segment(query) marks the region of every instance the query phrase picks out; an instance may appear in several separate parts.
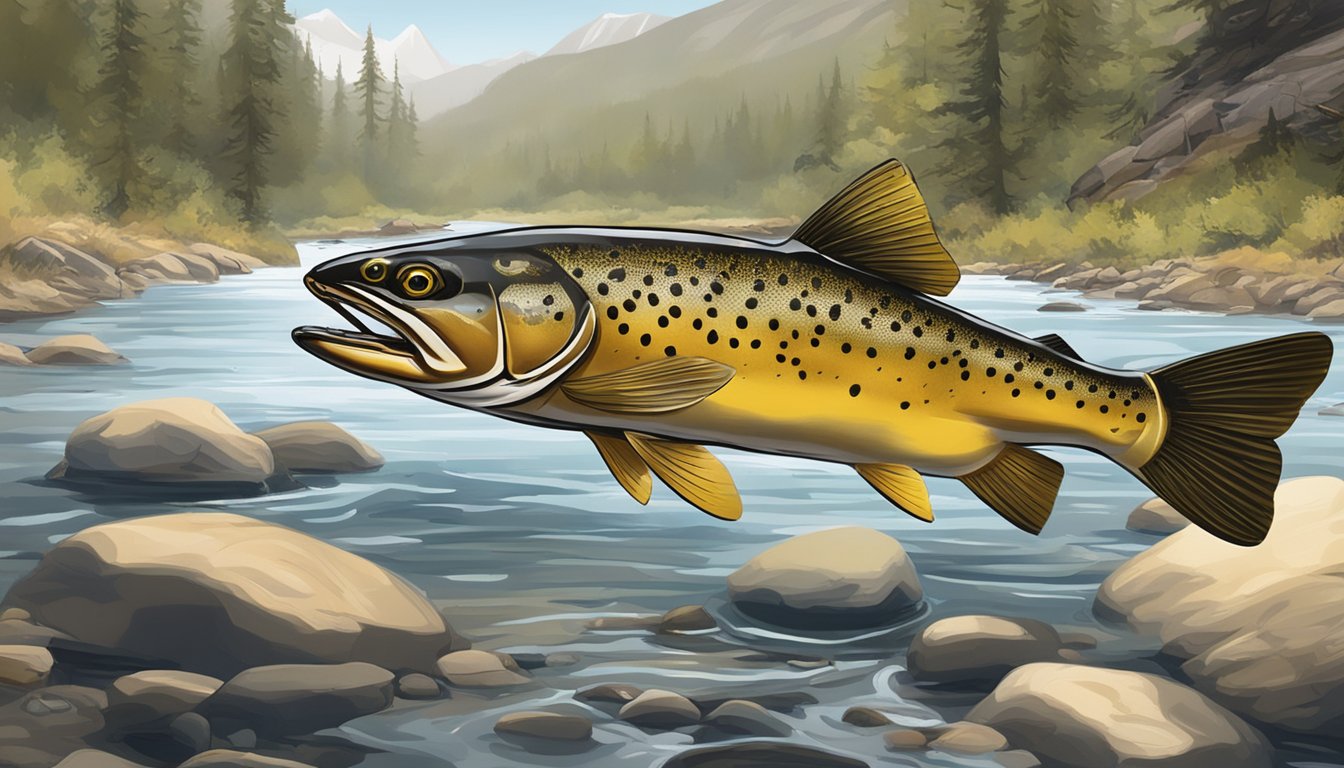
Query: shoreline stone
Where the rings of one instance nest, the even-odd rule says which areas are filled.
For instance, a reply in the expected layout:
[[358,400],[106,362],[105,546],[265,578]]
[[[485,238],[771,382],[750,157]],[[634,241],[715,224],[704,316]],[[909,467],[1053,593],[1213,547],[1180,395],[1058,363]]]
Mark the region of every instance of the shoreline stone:
[[1060,660],[1064,645],[1055,628],[1041,621],[988,615],[964,615],[941,619],[926,626],[915,636],[908,651],[906,665],[912,677],[921,682],[945,684],[995,683],[1015,668],[1029,663]]

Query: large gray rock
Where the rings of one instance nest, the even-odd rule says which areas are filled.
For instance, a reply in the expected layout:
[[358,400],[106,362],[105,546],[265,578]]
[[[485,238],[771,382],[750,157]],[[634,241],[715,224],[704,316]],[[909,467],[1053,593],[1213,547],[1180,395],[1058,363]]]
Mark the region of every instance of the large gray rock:
[[1045,763],[1063,768],[1134,768],[1151,765],[1168,765],[1186,768],[1268,768],[1273,765],[1270,748],[1262,736],[1244,721],[1196,691],[1156,675],[1054,663],[1039,663],[1017,668],[965,717],[968,721],[989,726],[1002,733],[1013,747],[1037,754]]
[[105,262],[79,249],[54,239],[33,237],[27,237],[5,249],[2,260],[8,262],[16,273],[34,275],[61,291],[94,300],[121,298],[134,295],[117,276],[115,270]]
[[336,473],[373,471],[383,466],[385,460],[378,452],[337,425],[326,422],[296,422],[252,433],[269,446],[276,460],[281,466],[296,472]]
[[185,669],[225,678],[252,666],[282,663],[330,663],[362,660],[390,668],[430,671],[442,651],[464,646],[422,594],[398,577],[367,560],[291,529],[229,513],[185,513],[118,521],[88,528],[58,543],[6,596],[3,604],[28,609],[39,623],[94,645],[174,662]]
[[28,352],[27,357],[32,363],[42,365],[120,365],[128,362],[126,358],[108,347],[100,340],[90,334],[76,334],[55,337],[42,343]]
[[940,619],[923,628],[912,641],[907,656],[907,666],[911,675],[919,681],[941,683],[996,682],[1013,669],[1028,663],[1059,660],[1064,645],[1053,627],[1041,621],[984,615],[966,615]]
[[782,626],[851,628],[882,625],[919,606],[923,594],[915,568],[898,541],[880,531],[858,527],[843,527],[796,536],[759,554],[727,578],[733,605],[747,615]]
[[53,479],[103,479],[116,482],[193,483],[261,485],[277,471],[271,451],[264,441],[239,429],[218,407],[204,400],[192,398],[171,398],[124,405],[81,422],[68,439],[64,459],[48,476]]
[[1093,609],[1102,618],[1120,621],[1161,641],[1164,653],[1182,661],[1182,669],[1198,690],[1243,716],[1287,730],[1308,733],[1336,733],[1344,729],[1344,653],[1338,640],[1344,631],[1344,481],[1331,477],[1308,477],[1282,482],[1275,496],[1276,518],[1264,542],[1250,549],[1228,544],[1193,526],[1176,533],[1126,562],[1103,582]]
[[362,661],[337,665],[272,665],[245,670],[231,679],[199,706],[198,711],[214,723],[226,724],[225,733],[243,727],[250,728],[260,735],[279,736],[307,734],[342,724],[354,718],[382,711],[392,704],[394,675],[385,669]]

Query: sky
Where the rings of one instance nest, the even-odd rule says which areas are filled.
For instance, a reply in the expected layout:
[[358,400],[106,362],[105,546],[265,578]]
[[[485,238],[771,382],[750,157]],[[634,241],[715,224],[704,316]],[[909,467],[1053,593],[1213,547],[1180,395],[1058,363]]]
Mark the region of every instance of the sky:
[[714,0],[376,0],[290,0],[288,7],[293,15],[300,18],[328,7],[352,28],[360,32],[371,22],[377,37],[392,38],[411,23],[418,26],[442,56],[457,66],[507,56],[522,49],[542,54],[570,32],[606,12],[627,13],[646,11],[668,16],[677,16],[713,4]]

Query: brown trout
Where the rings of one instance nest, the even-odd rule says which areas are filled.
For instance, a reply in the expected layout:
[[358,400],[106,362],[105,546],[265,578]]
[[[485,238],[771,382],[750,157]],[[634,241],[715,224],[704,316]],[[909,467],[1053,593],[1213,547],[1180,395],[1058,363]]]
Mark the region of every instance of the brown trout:
[[[685,500],[715,517],[737,519],[743,508],[732,478],[706,445],[849,464],[887,500],[922,521],[934,519],[923,475],[957,478],[990,507],[1019,528],[1038,534],[1053,506],[1064,468],[1028,446],[1061,445],[1086,448],[1113,459],[1203,529],[1239,545],[1255,545],[1268,533],[1282,460],[1276,442],[1326,374],[1333,350],[1327,336],[1309,331],[1228,348],[1149,371],[1114,369],[1085,362],[1056,334],[1029,339],[938,301],[955,287],[960,272],[940,242],[914,179],[895,159],[863,175],[809,218],[782,244],[676,230],[576,227],[529,227],[395,246],[341,257],[315,268],[304,278],[308,288],[359,330],[301,326],[292,335],[305,350],[349,372],[400,386],[433,399],[535,426],[586,432],[618,482],[641,504],[650,500],[653,474]],[[374,333],[357,313],[373,317],[393,333]]]

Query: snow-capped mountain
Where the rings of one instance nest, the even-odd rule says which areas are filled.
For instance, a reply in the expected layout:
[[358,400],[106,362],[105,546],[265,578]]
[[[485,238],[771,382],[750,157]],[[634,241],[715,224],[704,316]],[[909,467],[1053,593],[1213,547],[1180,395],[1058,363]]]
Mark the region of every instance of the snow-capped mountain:
[[[325,10],[299,19],[294,25],[300,40],[312,46],[314,54],[326,76],[334,77],[338,61],[348,81],[356,77],[362,62],[364,35],[353,30],[332,11]],[[375,37],[374,45],[380,68],[386,76],[391,77],[395,63],[399,65],[403,81],[410,83],[431,79],[449,72],[453,68],[434,48],[417,26],[411,25],[390,41]]]
[[580,53],[586,51],[629,41],[669,20],[669,17],[646,12],[627,14],[606,13],[569,34],[547,52],[546,56]]

